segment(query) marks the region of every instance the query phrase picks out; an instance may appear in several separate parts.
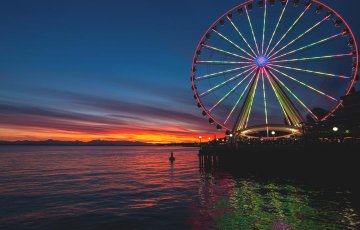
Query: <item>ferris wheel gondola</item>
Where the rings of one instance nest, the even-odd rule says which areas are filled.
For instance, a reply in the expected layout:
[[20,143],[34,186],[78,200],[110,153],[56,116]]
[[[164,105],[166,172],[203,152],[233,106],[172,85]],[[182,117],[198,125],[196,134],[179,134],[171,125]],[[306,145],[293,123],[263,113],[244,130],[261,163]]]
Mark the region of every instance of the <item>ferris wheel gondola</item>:
[[[269,137],[269,127],[276,127],[277,133],[291,135],[301,131],[300,126],[310,119],[316,122],[325,120],[335,112],[342,104],[341,96],[349,94],[357,80],[358,64],[358,48],[355,37],[351,29],[343,17],[333,9],[317,0],[283,0],[279,1],[271,0],[250,0],[238,5],[225,13],[214,22],[204,34],[197,47],[193,58],[191,80],[195,99],[204,116],[208,118],[210,124],[215,124],[217,129],[250,137]],[[317,108],[322,108],[327,114],[321,116],[315,112]]]

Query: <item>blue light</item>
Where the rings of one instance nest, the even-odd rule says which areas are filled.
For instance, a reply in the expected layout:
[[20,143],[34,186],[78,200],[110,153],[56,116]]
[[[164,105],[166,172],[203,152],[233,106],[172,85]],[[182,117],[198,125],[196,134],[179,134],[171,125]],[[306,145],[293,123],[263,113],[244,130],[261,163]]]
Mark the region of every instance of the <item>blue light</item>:
[[255,60],[255,64],[260,67],[263,67],[267,65],[269,61],[267,57],[265,55],[262,55],[258,56]]

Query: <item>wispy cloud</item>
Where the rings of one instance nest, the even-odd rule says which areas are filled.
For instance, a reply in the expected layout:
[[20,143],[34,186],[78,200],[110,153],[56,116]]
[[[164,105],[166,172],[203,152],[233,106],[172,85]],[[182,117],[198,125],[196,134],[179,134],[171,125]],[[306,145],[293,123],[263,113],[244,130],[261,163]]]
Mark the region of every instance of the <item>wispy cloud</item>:
[[[206,121],[200,116],[170,108],[164,108],[157,105],[153,105],[134,103],[127,101],[69,92],[64,92],[59,91],[52,92],[52,96],[65,98],[68,102],[80,108],[76,111],[48,106],[35,106],[5,101],[0,102],[0,123],[2,127],[22,132],[23,128],[36,129],[39,134],[39,129],[50,130],[62,132],[72,132],[74,135],[79,133],[79,138],[83,135],[90,135],[108,139],[125,138],[136,140],[149,141],[161,141],[194,140],[194,137],[200,133],[214,133],[213,127],[208,126]],[[7,136],[4,132],[1,136]],[[89,113],[85,111],[96,111]]]

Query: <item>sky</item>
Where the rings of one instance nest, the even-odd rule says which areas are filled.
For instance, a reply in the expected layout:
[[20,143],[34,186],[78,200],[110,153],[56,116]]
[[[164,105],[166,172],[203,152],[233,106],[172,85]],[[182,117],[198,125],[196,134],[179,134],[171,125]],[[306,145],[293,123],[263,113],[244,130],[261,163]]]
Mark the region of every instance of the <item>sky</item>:
[[[223,135],[223,131],[219,132],[204,119],[193,98],[190,79],[190,71],[193,53],[203,33],[216,18],[243,1],[198,0],[167,1],[161,0],[104,1],[98,0],[70,0],[54,1],[40,0],[28,1],[2,1],[0,14],[0,140],[44,140],[48,139],[89,141],[94,139],[154,142],[189,142],[198,141],[199,134],[205,138]],[[360,16],[358,12],[360,2],[356,0],[322,0],[346,17],[356,36],[360,37]]]

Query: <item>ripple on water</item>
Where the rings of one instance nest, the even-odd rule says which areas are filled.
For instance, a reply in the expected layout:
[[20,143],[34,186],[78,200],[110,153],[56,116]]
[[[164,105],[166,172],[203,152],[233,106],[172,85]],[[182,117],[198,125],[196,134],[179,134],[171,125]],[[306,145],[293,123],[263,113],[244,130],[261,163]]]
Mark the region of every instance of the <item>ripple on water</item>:
[[[200,229],[272,229],[294,228],[299,229],[354,229],[359,227],[359,213],[351,199],[354,195],[351,191],[330,189],[325,190],[289,182],[265,182],[254,179],[238,177],[229,173],[216,171],[209,173],[198,169],[197,148],[167,147],[82,147],[10,146],[0,148],[0,229],[23,228],[50,229],[58,228],[95,229],[113,228],[120,229],[183,229],[187,228]],[[175,153],[176,160],[174,164],[169,163],[168,158],[171,151]]]

